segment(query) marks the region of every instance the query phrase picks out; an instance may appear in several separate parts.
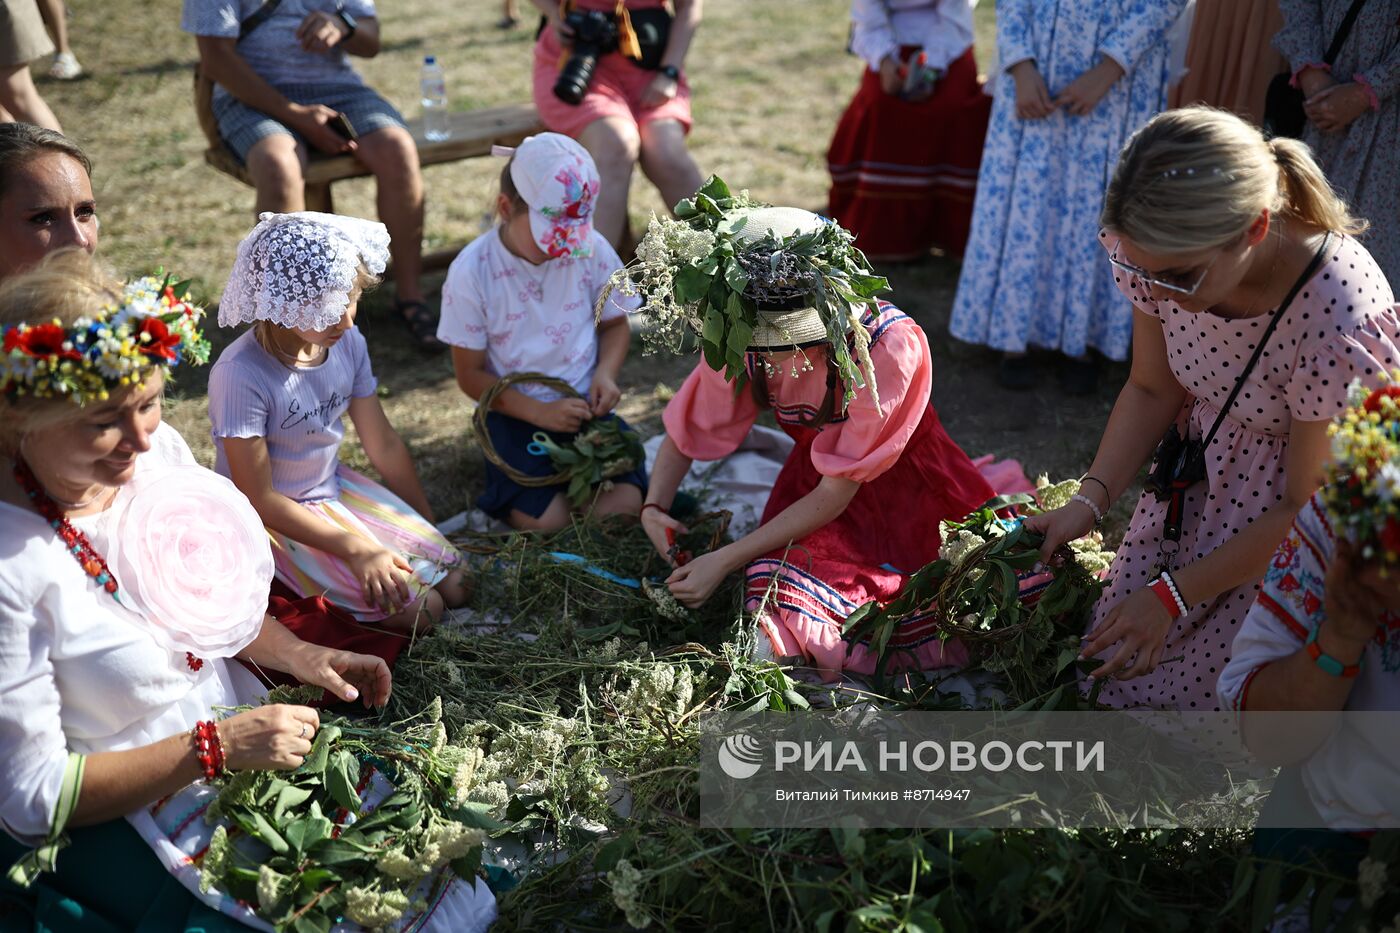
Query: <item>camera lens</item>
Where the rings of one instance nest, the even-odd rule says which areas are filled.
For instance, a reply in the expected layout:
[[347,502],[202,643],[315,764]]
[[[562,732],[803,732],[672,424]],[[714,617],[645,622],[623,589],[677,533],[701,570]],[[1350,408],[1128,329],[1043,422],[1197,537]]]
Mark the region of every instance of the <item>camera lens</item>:
[[566,62],[557,79],[553,89],[555,96],[569,105],[577,105],[582,101],[592,80],[597,61],[597,55],[578,50],[576,45],[575,54]]

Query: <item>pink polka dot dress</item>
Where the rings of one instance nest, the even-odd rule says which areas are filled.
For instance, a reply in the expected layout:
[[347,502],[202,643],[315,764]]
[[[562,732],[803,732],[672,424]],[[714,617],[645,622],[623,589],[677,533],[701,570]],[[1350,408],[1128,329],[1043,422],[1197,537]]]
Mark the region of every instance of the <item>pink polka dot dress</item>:
[[[1344,409],[1347,383],[1357,377],[1374,382],[1381,372],[1400,367],[1400,322],[1391,288],[1370,254],[1352,238],[1333,234],[1323,265],[1303,287],[1277,328],[1206,453],[1207,478],[1188,492],[1177,567],[1204,557],[1281,501],[1285,488],[1285,457],[1291,422],[1329,420]],[[1184,710],[1222,709],[1215,685],[1231,654],[1233,640],[1259,589],[1257,579],[1195,606],[1173,625],[1162,665],[1149,675],[1126,681],[1109,680],[1099,696],[1102,703],[1116,707],[1139,706]],[[1190,437],[1204,438],[1275,312],[1238,320],[1184,311],[1173,300],[1154,300],[1133,276],[1115,270],[1118,287],[1138,309],[1161,321],[1171,371],[1188,393]],[[1109,574],[1108,587],[1096,608],[1095,627],[1112,607],[1155,577],[1166,505],[1144,492]],[[1117,239],[1100,234],[1104,247],[1112,251]]]

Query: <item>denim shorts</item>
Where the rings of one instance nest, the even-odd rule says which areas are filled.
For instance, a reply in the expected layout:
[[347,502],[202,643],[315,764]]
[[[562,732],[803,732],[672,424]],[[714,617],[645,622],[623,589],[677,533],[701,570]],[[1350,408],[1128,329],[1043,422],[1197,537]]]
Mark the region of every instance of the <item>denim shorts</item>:
[[[405,121],[395,107],[368,86],[351,83],[305,83],[274,86],[276,90],[294,104],[321,104],[345,114],[357,134],[364,135],[390,127],[405,128]],[[305,143],[301,136],[277,120],[242,103],[221,88],[217,88],[212,101],[212,111],[217,121],[221,137],[241,162],[246,160],[247,152],[261,139],[278,133],[292,136],[300,142]]]

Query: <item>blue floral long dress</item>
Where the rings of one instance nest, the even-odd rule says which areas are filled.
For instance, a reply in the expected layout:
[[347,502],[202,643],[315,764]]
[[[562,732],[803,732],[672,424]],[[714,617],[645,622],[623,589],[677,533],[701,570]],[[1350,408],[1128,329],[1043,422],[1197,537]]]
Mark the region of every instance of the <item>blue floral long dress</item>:
[[[951,331],[960,340],[1016,353],[1034,345],[1078,357],[1090,347],[1117,361],[1126,358],[1130,342],[1131,306],[1119,294],[1096,238],[1103,195],[1122,147],[1133,132],[1166,106],[1169,71],[1167,33],[1182,13],[1187,0],[998,0],[996,7],[1000,76],[978,182],[972,229],[954,306]],[[1034,58],[1052,99],[1105,56],[1115,59],[1126,71],[1089,115],[1079,118],[1059,109],[1043,120],[1022,120],[1016,117],[1014,80],[1003,69]]]

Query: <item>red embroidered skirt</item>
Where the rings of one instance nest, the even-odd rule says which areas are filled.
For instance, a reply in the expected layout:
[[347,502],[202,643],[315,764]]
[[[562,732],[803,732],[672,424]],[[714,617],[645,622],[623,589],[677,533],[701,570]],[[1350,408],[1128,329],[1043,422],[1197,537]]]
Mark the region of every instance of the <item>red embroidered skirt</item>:
[[[861,674],[873,673],[876,657],[863,645],[848,646],[839,635],[849,613],[868,600],[888,601],[900,593],[907,575],[937,559],[940,542],[938,526],[940,519],[960,519],[995,495],[993,488],[959,446],[948,436],[931,404],[900,458],[890,470],[862,486],[841,515],[785,551],[773,552],[750,563],[746,570],[746,609],[754,614],[778,656],[806,656],[827,679],[834,679],[843,668]],[[890,664],[890,670],[962,666],[967,654],[958,641],[943,642],[933,622],[926,614],[906,620],[889,643],[906,654]],[[822,478],[811,462],[810,448],[818,433],[814,430],[782,425],[797,443],[780,473],[763,513],[765,523],[815,488]]]
[[831,178],[828,214],[857,236],[856,243],[871,259],[897,260],[918,258],[934,247],[961,257],[969,233],[978,174],[992,100],[982,93],[972,49],[951,64],[930,98],[914,103],[884,93],[878,73],[866,68],[859,90],[841,118],[827,156]]

